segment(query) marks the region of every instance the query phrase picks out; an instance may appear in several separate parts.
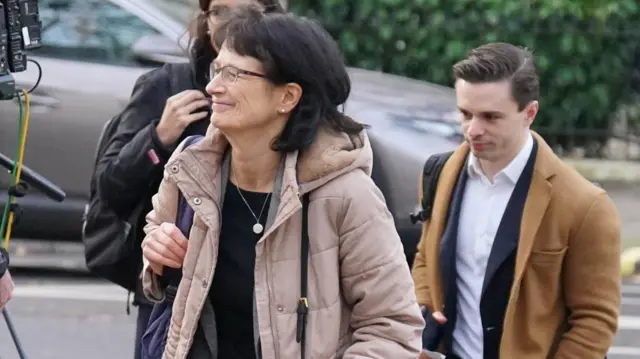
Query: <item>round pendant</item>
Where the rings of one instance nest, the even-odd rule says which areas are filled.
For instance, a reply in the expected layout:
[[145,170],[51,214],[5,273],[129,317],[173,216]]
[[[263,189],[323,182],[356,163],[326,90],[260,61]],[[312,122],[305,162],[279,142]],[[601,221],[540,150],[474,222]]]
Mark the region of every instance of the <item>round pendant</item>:
[[253,225],[253,232],[256,234],[261,234],[263,230],[263,226],[259,223],[257,223]]

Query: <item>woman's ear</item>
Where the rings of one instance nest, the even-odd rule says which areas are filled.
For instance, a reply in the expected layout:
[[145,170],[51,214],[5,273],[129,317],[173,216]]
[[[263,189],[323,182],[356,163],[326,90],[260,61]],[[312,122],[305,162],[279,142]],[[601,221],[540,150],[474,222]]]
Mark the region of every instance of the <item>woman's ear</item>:
[[278,111],[281,113],[288,113],[292,111],[296,107],[299,102],[303,92],[301,86],[296,83],[288,83],[284,85],[283,84],[278,106]]

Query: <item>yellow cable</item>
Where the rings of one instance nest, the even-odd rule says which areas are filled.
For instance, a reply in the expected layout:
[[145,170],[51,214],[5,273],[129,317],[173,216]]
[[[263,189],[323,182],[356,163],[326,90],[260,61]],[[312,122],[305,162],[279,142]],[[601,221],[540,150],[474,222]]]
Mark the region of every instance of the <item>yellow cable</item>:
[[[16,175],[15,184],[20,183],[21,172],[26,144],[30,114],[30,99],[29,94],[25,89],[21,90],[24,97],[25,108],[24,113],[24,121],[20,138],[20,142],[19,153],[16,165]],[[10,212],[8,220],[7,227],[5,234],[4,243],[4,247],[8,249],[8,246],[11,234],[14,217],[14,213]],[[14,204],[17,200],[13,196],[10,205]]]

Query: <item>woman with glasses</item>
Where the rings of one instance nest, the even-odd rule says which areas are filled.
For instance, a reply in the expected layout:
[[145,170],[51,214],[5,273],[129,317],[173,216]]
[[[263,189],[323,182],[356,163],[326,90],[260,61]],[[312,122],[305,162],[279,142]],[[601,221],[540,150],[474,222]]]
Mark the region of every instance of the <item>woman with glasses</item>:
[[[209,81],[209,68],[217,53],[211,40],[221,20],[229,10],[241,5],[254,4],[263,12],[284,12],[277,0],[200,0],[198,13],[192,27],[194,34],[191,40],[190,62],[185,64],[168,64],[147,73],[137,80],[129,102],[121,113],[116,133],[110,138],[108,147],[96,166],[95,181],[102,200],[125,221],[140,203],[145,204],[142,213],[146,214],[151,208],[150,196],[157,191],[161,180],[163,167],[178,143],[188,135],[204,134],[209,123],[210,111],[210,99],[204,88]],[[138,316],[135,343],[135,358],[140,356],[139,340],[145,331],[153,303],[145,299],[140,288],[134,295],[134,305],[138,305]],[[144,215],[139,218],[137,231],[140,242],[143,237]],[[139,258],[139,265],[142,270],[141,256],[139,251],[133,258]]]
[[[181,268],[182,278],[176,292],[164,356],[168,359],[198,358],[271,359],[319,358],[375,358],[414,359],[419,357],[423,322],[403,248],[383,196],[370,177],[373,153],[363,125],[338,111],[350,94],[350,80],[336,44],[316,22],[286,14],[266,14],[245,6],[215,33],[220,50],[212,64],[211,79],[205,90],[212,96],[211,124],[204,138],[188,146],[183,142],[169,160],[145,228],[143,285],[146,296],[157,301],[164,300],[163,275],[169,269]],[[175,224],[180,192],[195,213],[188,240]]]

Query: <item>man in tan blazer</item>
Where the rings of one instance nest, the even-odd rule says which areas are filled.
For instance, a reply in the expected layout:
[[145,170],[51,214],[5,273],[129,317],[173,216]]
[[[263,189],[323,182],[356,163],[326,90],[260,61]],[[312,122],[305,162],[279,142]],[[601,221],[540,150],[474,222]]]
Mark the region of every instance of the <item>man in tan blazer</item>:
[[533,56],[529,51],[505,43],[492,43],[474,49],[453,68],[456,94],[466,141],[450,157],[443,168],[439,179],[430,220],[425,222],[413,268],[413,276],[419,303],[428,314],[424,336],[425,346],[446,353],[448,358],[479,359],[603,359],[615,336],[621,298],[620,257],[620,221],[616,209],[605,191],[586,180],[556,156],[542,138],[529,129],[538,111],[539,81]]

